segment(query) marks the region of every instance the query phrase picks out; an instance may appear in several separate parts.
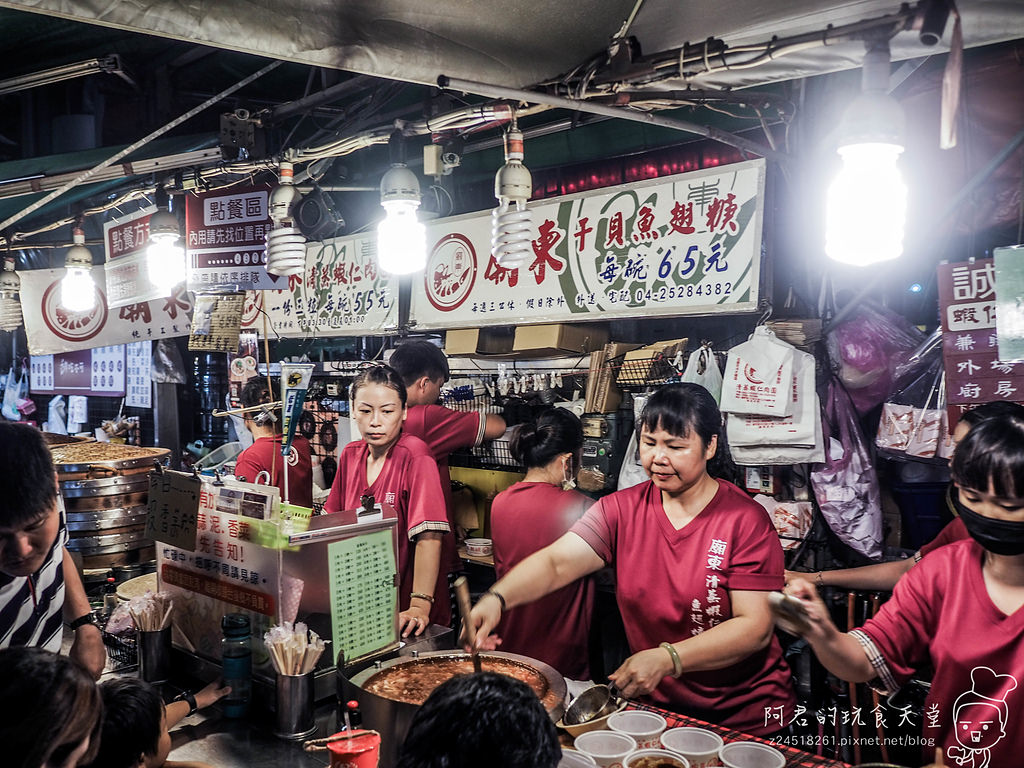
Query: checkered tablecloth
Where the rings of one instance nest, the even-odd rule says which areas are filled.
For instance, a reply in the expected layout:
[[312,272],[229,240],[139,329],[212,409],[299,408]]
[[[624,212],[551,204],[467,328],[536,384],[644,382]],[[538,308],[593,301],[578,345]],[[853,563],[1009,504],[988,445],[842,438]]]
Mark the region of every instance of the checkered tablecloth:
[[848,764],[803,751],[787,744],[778,743],[730,729],[719,725],[706,723],[704,721],[638,702],[630,701],[627,708],[654,712],[664,717],[668,728],[683,727],[698,727],[713,731],[719,735],[725,743],[736,741],[755,741],[774,747],[786,756],[786,768],[849,768]]

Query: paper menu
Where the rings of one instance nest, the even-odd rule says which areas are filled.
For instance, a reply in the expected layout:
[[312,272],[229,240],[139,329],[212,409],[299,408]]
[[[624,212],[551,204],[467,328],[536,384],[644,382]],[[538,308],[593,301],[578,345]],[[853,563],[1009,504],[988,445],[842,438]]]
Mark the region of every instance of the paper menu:
[[347,662],[395,644],[397,617],[397,565],[391,529],[346,538],[328,545],[329,579],[333,639],[336,652],[343,653]]

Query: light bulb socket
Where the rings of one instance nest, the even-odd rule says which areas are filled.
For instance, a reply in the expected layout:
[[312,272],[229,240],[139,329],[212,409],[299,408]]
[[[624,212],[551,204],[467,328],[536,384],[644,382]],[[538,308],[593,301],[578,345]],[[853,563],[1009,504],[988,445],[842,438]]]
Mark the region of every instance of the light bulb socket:
[[524,202],[528,200],[532,193],[532,177],[529,170],[520,162],[514,160],[508,162],[497,171],[495,178],[495,196],[499,199],[506,198],[514,201],[519,200]]
[[180,226],[177,217],[166,208],[158,207],[157,211],[150,216],[149,223],[149,231],[150,239],[154,241],[165,239],[177,241],[180,237]]
[[381,204],[396,201],[402,201],[413,202],[418,205],[420,201],[420,186],[416,176],[405,164],[395,163],[383,175],[380,186]]
[[879,143],[895,145],[902,149],[905,145],[905,118],[901,105],[885,92],[863,92],[846,108],[840,125],[838,146],[842,147],[857,144]]
[[90,270],[92,266],[92,253],[84,244],[77,242],[68,249],[65,258],[65,266],[70,269],[75,268]]

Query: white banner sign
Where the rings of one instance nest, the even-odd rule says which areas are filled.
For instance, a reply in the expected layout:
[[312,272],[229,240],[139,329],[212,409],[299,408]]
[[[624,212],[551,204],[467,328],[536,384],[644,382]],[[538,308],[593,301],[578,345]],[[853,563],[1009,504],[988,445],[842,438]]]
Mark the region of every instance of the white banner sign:
[[156,208],[149,206],[126,217],[104,223],[104,239],[107,262],[105,269],[107,304],[112,308],[135,304],[141,301],[163,297],[163,288],[152,285],[149,275],[147,251],[149,244],[149,222]]
[[361,335],[394,332],[398,325],[397,280],[381,273],[377,266],[375,238],[364,234],[307,244],[305,267],[303,274],[287,278],[288,289],[282,290],[248,291],[242,319],[242,329],[255,331],[262,335],[264,331],[264,311],[272,339],[275,334],[284,337]]
[[126,367],[125,404],[132,407],[152,408],[152,343],[147,341],[125,344]]
[[417,329],[440,329],[488,325],[745,311],[757,309],[765,170],[762,159],[529,204],[537,234],[532,243],[533,258],[518,269],[502,269],[490,255],[491,219],[490,211],[435,222],[427,226],[429,252],[427,269],[412,291],[411,317]]
[[183,287],[172,297],[140,302],[114,309],[109,308],[101,286],[105,285],[104,267],[92,267],[92,277],[96,286],[96,307],[88,312],[71,312],[59,305],[60,285],[65,269],[20,271],[22,306],[30,355],[41,355],[122,344],[130,342],[187,335],[190,329],[191,302]]

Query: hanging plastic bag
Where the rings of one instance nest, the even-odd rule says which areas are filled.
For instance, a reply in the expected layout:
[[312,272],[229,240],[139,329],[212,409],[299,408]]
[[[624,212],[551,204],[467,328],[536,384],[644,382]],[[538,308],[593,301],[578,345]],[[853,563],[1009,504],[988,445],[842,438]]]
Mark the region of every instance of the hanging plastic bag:
[[630,438],[627,444],[622,464],[619,472],[617,490],[625,489],[647,481],[649,477],[640,463],[638,447],[636,424],[649,396],[645,395],[636,395],[633,402],[634,422],[634,427],[631,431]]
[[48,407],[48,419],[45,426],[45,430],[52,433],[64,435],[68,434],[66,426],[67,414],[65,399],[63,395],[54,396],[49,402]]
[[16,374],[12,364],[4,391],[4,395],[0,412],[7,419],[13,421],[20,421],[22,417],[18,407],[19,400],[28,399],[28,372],[23,366],[20,370],[20,374]]
[[681,381],[699,384],[709,391],[715,399],[716,403],[721,401],[723,378],[710,343],[704,343],[698,349],[691,353],[685,369],[681,376]]
[[723,382],[720,407],[723,412],[773,416],[788,416],[792,414],[791,386],[793,361],[793,347],[777,339],[772,331],[765,326],[758,326],[747,341],[730,350]]
[[941,337],[936,334],[912,360],[914,364],[904,366],[898,388],[887,396],[884,403],[875,441],[877,447],[886,451],[925,458],[941,457],[947,443],[945,378],[941,350]]
[[838,538],[859,553],[876,560],[882,557],[882,515],[878,482],[865,440],[861,434],[854,406],[840,383],[833,379],[829,384],[825,413],[825,430],[827,434],[825,449],[826,461],[811,472],[811,482],[822,515]]
[[789,550],[797,548],[802,542],[810,531],[813,519],[813,504],[808,501],[779,501],[769,495],[757,494],[753,499],[764,507],[772,518],[773,524],[780,538],[783,550]]
[[[727,417],[727,433],[730,446],[749,446],[810,447],[815,445],[815,411],[818,407],[815,389],[815,363],[812,355],[793,349],[794,361],[791,381],[793,409],[793,415],[782,417],[771,417],[729,413]],[[789,463],[784,460],[779,463]]]

